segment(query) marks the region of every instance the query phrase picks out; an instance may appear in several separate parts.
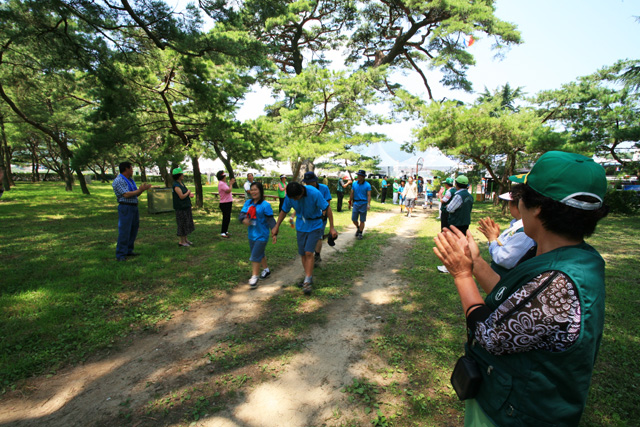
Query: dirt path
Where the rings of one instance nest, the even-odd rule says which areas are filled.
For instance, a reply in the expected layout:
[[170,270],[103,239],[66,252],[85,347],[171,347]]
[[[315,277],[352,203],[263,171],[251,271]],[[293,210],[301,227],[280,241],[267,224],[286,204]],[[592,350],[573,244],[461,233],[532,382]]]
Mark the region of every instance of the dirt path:
[[[200,305],[192,311],[177,313],[157,334],[144,336],[122,350],[104,359],[65,370],[50,378],[37,378],[29,382],[27,396],[11,396],[0,402],[0,426],[77,426],[100,425],[117,419],[124,400],[130,408],[140,407],[153,399],[153,395],[207,380],[207,360],[202,357],[218,340],[232,332],[236,322],[250,320],[259,316],[261,304],[281,289],[282,285],[293,283],[302,277],[298,261],[272,274],[272,278],[253,292],[248,292],[245,286],[239,286],[224,299]],[[326,325],[314,328],[306,339],[307,349],[292,358],[284,373],[274,380],[262,383],[246,392],[244,399],[235,406],[196,423],[203,426],[289,426],[320,425],[330,419],[334,410],[344,405],[344,395],[338,390],[363,373],[365,361],[361,359],[365,341],[375,333],[380,323],[372,312],[374,306],[389,303],[399,283],[394,273],[409,247],[410,239],[422,222],[425,214],[419,212],[414,218],[407,218],[383,251],[382,261],[370,266],[363,279],[354,283],[353,295],[331,304]],[[366,225],[372,229],[398,213],[382,213],[371,217]],[[349,229],[336,241],[338,250],[354,243],[353,230]],[[323,253],[324,263],[330,263],[334,252],[326,249]]]

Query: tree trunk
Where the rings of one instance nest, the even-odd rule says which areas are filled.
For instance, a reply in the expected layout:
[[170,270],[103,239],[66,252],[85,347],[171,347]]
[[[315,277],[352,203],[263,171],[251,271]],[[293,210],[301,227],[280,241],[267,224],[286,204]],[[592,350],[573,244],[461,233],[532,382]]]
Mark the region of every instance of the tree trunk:
[[61,164],[62,174],[65,184],[65,191],[73,191],[73,178],[70,167],[69,165],[70,161],[65,151],[61,149]]
[[104,183],[108,182],[108,180],[106,174],[106,169],[104,165],[103,164],[99,164],[101,165],[98,165],[100,169],[100,178],[102,183]]
[[140,168],[141,172],[141,182],[143,183],[147,182],[147,178],[146,171],[145,167],[141,166]]
[[11,186],[16,184],[13,182],[11,168],[11,151],[9,148],[6,136],[4,122],[4,116],[0,114],[0,133],[1,139],[0,144],[0,166],[4,171],[4,175],[2,181],[5,191],[9,191]]
[[292,161],[291,163],[292,175],[293,173],[292,180],[295,181],[299,181],[300,173],[302,165],[302,161],[296,160],[298,161]]
[[78,167],[75,171],[76,171],[82,192],[82,193],[86,195],[90,195],[90,192],[86,183],[84,176],[82,172]]
[[[220,148],[217,142],[213,142],[213,147],[216,154],[221,161],[222,161],[226,168],[228,173],[229,181],[233,178],[235,178],[235,175],[232,166],[230,157],[224,157]],[[233,187],[238,188],[238,184],[236,182]]]
[[166,188],[172,187],[171,186],[172,182],[172,178],[170,174],[168,173],[167,168],[168,164],[166,159],[161,158],[156,162],[156,166],[158,167],[160,174],[164,182]]
[[203,208],[203,193],[202,176],[200,171],[198,157],[196,156],[192,156],[192,164],[194,176],[194,183],[196,191],[196,204],[197,208]]
[[32,174],[31,181],[34,182],[40,182],[39,169],[39,160],[37,151],[37,147],[34,144],[30,146],[31,150],[31,154]]

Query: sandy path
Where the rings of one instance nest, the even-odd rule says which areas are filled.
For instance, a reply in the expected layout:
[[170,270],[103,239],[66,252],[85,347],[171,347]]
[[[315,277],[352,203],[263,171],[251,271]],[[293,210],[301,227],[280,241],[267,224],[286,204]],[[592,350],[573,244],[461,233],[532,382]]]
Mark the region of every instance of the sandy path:
[[[220,339],[232,331],[236,322],[249,320],[260,314],[260,304],[280,290],[282,285],[294,283],[301,278],[301,264],[297,261],[278,271],[256,291],[249,292],[246,286],[239,286],[226,297],[197,307],[192,311],[175,313],[174,317],[162,327],[160,333],[137,338],[133,344],[104,359],[67,369],[50,378],[35,378],[27,385],[28,395],[22,396],[13,395],[0,401],[0,426],[56,426],[97,425],[117,419],[121,402],[128,400],[131,408],[140,407],[153,399],[154,394],[171,391],[189,384],[207,381],[206,361],[202,356]],[[338,301],[329,308],[327,324],[313,329],[307,340],[307,350],[294,357],[284,373],[275,380],[260,384],[246,393],[244,401],[213,418],[199,421],[197,425],[296,426],[322,424],[341,403],[345,396],[338,389],[362,373],[360,355],[366,339],[373,334],[379,325],[370,309],[372,305],[389,304],[397,282],[394,270],[405,254],[410,238],[422,221],[423,213],[416,217],[408,219],[384,249],[381,261],[372,265],[362,280],[355,283],[352,296]],[[339,250],[354,243],[353,230],[349,229],[335,242]],[[373,228],[395,214],[384,213],[371,216],[366,228]],[[323,252],[324,263],[329,263],[335,252],[327,248]]]

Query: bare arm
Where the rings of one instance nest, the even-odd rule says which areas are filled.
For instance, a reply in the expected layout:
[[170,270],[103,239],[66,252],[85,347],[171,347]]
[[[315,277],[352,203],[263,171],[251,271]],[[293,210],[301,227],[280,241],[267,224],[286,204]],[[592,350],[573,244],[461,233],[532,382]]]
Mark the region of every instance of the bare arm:
[[279,215],[275,225],[271,230],[272,240],[274,244],[277,242],[277,235],[281,224],[286,217],[287,213],[281,210],[280,212],[279,210]]
[[468,315],[469,308],[476,305],[483,305],[484,301],[473,278],[472,274],[473,262],[468,247],[466,250],[461,247],[460,242],[460,236],[464,238],[457,228],[458,234],[456,234],[450,230],[446,229],[434,238],[436,245],[433,250],[436,255],[444,264],[454,279],[454,283],[459,294],[464,312]]
[[334,220],[332,211],[330,206],[328,206],[325,212],[330,224],[330,233],[333,238],[336,238],[338,234],[334,227]]

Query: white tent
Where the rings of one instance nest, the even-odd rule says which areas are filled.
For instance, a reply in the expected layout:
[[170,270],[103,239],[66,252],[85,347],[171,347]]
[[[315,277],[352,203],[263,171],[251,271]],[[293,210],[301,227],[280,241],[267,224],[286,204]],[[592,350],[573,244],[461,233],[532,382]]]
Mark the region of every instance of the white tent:
[[444,155],[439,149],[433,147],[428,149],[423,152],[419,152],[414,155],[404,159],[395,159],[388,154],[380,145],[371,150],[368,155],[378,156],[381,160],[379,168],[384,171],[389,175],[393,175],[398,176],[415,174],[418,161],[421,157],[423,160],[423,165],[421,171],[431,170],[442,171],[449,171],[459,168],[461,164]]

